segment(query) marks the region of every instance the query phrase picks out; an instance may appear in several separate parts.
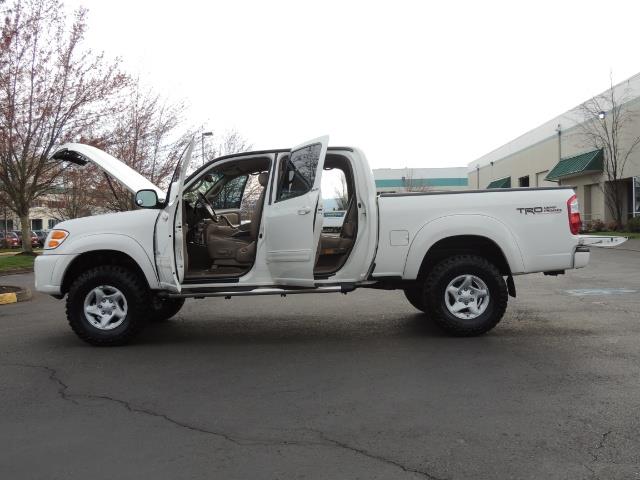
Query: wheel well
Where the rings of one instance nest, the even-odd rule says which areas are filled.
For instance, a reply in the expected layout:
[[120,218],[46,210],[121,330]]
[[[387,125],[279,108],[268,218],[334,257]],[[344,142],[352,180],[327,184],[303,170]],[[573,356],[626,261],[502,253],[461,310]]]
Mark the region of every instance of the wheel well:
[[460,235],[445,238],[433,244],[426,254],[422,262],[418,276],[418,278],[423,278],[427,272],[443,259],[453,255],[464,254],[473,254],[481,256],[492,262],[500,270],[501,274],[507,276],[511,274],[509,265],[500,247],[494,242],[486,237],[471,235]]
[[97,250],[84,253],[78,256],[68,267],[64,275],[61,288],[61,292],[63,295],[67,293],[73,280],[84,271],[91,268],[102,265],[116,265],[124,267],[134,272],[148,285],[145,275],[135,260],[128,255],[120,251],[112,250]]

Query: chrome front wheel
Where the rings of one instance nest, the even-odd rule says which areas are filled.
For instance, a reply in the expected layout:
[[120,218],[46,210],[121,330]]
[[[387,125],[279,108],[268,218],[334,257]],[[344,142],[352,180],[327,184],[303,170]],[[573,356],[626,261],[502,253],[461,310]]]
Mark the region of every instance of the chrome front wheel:
[[71,284],[68,291],[66,303],[67,317],[72,330],[83,340],[91,344],[100,346],[123,345],[132,340],[143,328],[147,323],[151,301],[151,293],[143,277],[136,272],[119,265],[98,265],[79,274]]
[[127,301],[124,295],[118,288],[108,285],[99,285],[88,292],[84,300],[84,311],[86,319],[91,325],[100,330],[111,330],[121,325],[124,321],[127,315],[128,309]]

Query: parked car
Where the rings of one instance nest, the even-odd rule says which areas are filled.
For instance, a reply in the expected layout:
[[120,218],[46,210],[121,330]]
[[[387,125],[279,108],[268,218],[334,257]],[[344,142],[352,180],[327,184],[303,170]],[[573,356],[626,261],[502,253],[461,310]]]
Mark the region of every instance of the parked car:
[[[39,245],[39,241],[37,235],[33,232],[31,232],[31,244],[32,248],[37,248]],[[22,245],[22,231],[18,230],[14,230],[13,233],[14,233],[20,238],[21,242],[21,247]]]
[[[92,162],[134,192],[138,210],[69,220],[58,224],[46,241],[44,253],[35,260],[36,290],[66,299],[66,311],[70,326],[80,338],[94,345],[126,344],[150,320],[165,320],[178,312],[187,298],[316,293],[349,293],[357,288],[402,289],[408,301],[451,335],[475,336],[493,329],[503,317],[509,296],[516,297],[513,276],[538,272],[556,276],[569,269],[585,267],[589,260],[589,238],[578,235],[581,223],[577,199],[571,187],[554,187],[384,194],[377,195],[373,175],[363,153],[355,148],[328,148],[328,136],[288,149],[239,153],[214,159],[186,177],[193,148],[193,141],[181,159],[166,192],[117,159],[94,147],[71,143],[58,148],[52,157],[82,165]],[[323,170],[341,169],[347,182],[348,204],[338,235],[322,233],[323,211],[320,188]],[[246,226],[238,222],[243,199],[250,195],[253,208]]]
[[44,230],[35,230],[33,233],[37,236],[39,245],[39,247],[44,247],[44,245],[46,238],[48,234],[48,231]]
[[21,241],[19,236],[12,231],[7,231],[5,237],[5,230],[0,231],[0,245],[4,248],[17,248],[21,247]]

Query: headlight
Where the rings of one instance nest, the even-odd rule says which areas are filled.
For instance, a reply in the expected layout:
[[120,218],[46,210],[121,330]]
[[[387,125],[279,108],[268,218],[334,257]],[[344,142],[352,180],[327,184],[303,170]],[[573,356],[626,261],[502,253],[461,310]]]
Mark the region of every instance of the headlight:
[[69,233],[65,230],[55,229],[57,230],[52,230],[49,234],[45,243],[45,249],[54,249],[58,247],[68,237]]

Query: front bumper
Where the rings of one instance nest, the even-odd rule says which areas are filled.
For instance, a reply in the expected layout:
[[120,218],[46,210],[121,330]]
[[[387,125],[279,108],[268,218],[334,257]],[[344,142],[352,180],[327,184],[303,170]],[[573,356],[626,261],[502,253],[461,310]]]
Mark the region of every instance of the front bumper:
[[36,257],[34,265],[35,287],[37,291],[51,295],[61,295],[61,289],[63,277],[68,266],[77,255],[42,254]]

